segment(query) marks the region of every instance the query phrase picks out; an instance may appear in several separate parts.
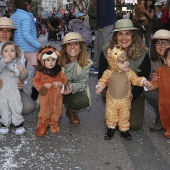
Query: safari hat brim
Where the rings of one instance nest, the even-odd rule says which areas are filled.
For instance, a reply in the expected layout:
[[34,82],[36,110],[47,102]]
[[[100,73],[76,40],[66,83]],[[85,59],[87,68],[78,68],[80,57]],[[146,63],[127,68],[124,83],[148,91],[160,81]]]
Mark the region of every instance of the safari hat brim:
[[60,46],[70,43],[75,42],[84,42],[85,44],[85,42],[82,38],[82,37],[79,33],[75,32],[70,32],[66,34],[63,39],[63,42]]
[[16,28],[11,26],[5,25],[0,25],[0,28],[3,29],[9,29],[16,30]]
[[115,23],[115,29],[111,32],[114,32],[126,30],[139,30],[135,27],[134,26],[131,20],[129,19],[121,19],[119,20]]

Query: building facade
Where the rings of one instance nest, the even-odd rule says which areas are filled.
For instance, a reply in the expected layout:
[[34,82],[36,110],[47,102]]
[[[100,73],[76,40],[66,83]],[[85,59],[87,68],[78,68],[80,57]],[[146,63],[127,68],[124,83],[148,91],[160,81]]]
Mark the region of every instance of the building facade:
[[6,0],[0,0],[0,17],[1,17],[5,14],[6,6]]

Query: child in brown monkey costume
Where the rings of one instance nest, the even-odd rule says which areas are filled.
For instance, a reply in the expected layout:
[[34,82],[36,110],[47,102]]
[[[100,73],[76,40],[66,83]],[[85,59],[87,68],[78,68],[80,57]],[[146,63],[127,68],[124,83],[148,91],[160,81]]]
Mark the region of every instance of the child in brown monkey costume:
[[45,46],[39,51],[38,58],[38,65],[36,68],[37,72],[34,78],[33,83],[34,87],[36,88],[39,93],[39,97],[40,111],[38,114],[38,121],[37,125],[36,136],[40,137],[46,135],[46,130],[49,125],[50,125],[50,131],[54,133],[56,133],[60,132],[60,129],[58,125],[59,118],[62,112],[62,93],[64,86],[65,85],[67,81],[66,77],[62,71],[61,72],[61,68],[57,63],[57,59],[60,55],[60,52],[53,47],[51,46]]
[[103,76],[99,79],[98,84],[96,87],[96,94],[100,94],[102,91],[106,86],[108,81],[109,81],[109,85],[106,96],[106,124],[108,128],[106,133],[105,135],[105,139],[111,139],[114,135],[114,131],[117,124],[118,124],[121,135],[124,139],[132,139],[132,137],[128,130],[130,125],[129,121],[130,117],[130,112],[132,96],[131,91],[131,84],[135,85],[136,86],[141,86],[145,85],[146,87],[149,82],[143,77],[137,77],[137,76],[129,67],[129,62],[128,62],[126,53],[117,45],[113,49],[109,48],[107,53],[107,57],[108,63],[110,68],[106,70],[103,74]]

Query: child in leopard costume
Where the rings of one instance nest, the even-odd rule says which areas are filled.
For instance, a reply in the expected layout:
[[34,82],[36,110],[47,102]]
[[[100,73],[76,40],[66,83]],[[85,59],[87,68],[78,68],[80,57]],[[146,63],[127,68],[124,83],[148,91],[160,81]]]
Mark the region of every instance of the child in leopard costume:
[[131,89],[131,84],[135,86],[147,86],[149,82],[143,77],[137,77],[137,76],[129,67],[129,62],[128,62],[126,53],[117,45],[113,49],[109,48],[108,51],[107,56],[107,60],[109,65],[109,69],[108,69],[104,72],[102,77],[99,79],[98,84],[96,87],[96,94],[100,94],[102,91],[106,86],[108,81],[109,81],[109,86],[107,91],[106,100],[106,124],[108,128],[106,133],[105,135],[105,139],[111,139],[114,135],[114,131],[116,126],[118,125],[121,132],[121,136],[125,139],[132,139],[132,137],[128,130],[130,125],[129,121],[130,117],[130,112],[132,96]]

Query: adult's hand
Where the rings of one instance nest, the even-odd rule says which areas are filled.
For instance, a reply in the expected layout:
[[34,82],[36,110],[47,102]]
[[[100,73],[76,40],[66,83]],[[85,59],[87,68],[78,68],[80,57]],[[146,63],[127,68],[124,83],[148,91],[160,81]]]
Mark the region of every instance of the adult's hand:
[[3,80],[1,78],[0,80],[0,90],[2,88],[3,84]]
[[69,84],[66,89],[63,93],[65,95],[67,95],[71,93],[73,89],[73,88],[72,84]]
[[24,84],[22,80],[20,78],[17,84],[18,86],[19,91],[20,90],[23,90],[24,86]]
[[156,74],[158,73],[153,73],[152,76],[152,80],[154,80],[154,81],[159,79],[158,75]]

